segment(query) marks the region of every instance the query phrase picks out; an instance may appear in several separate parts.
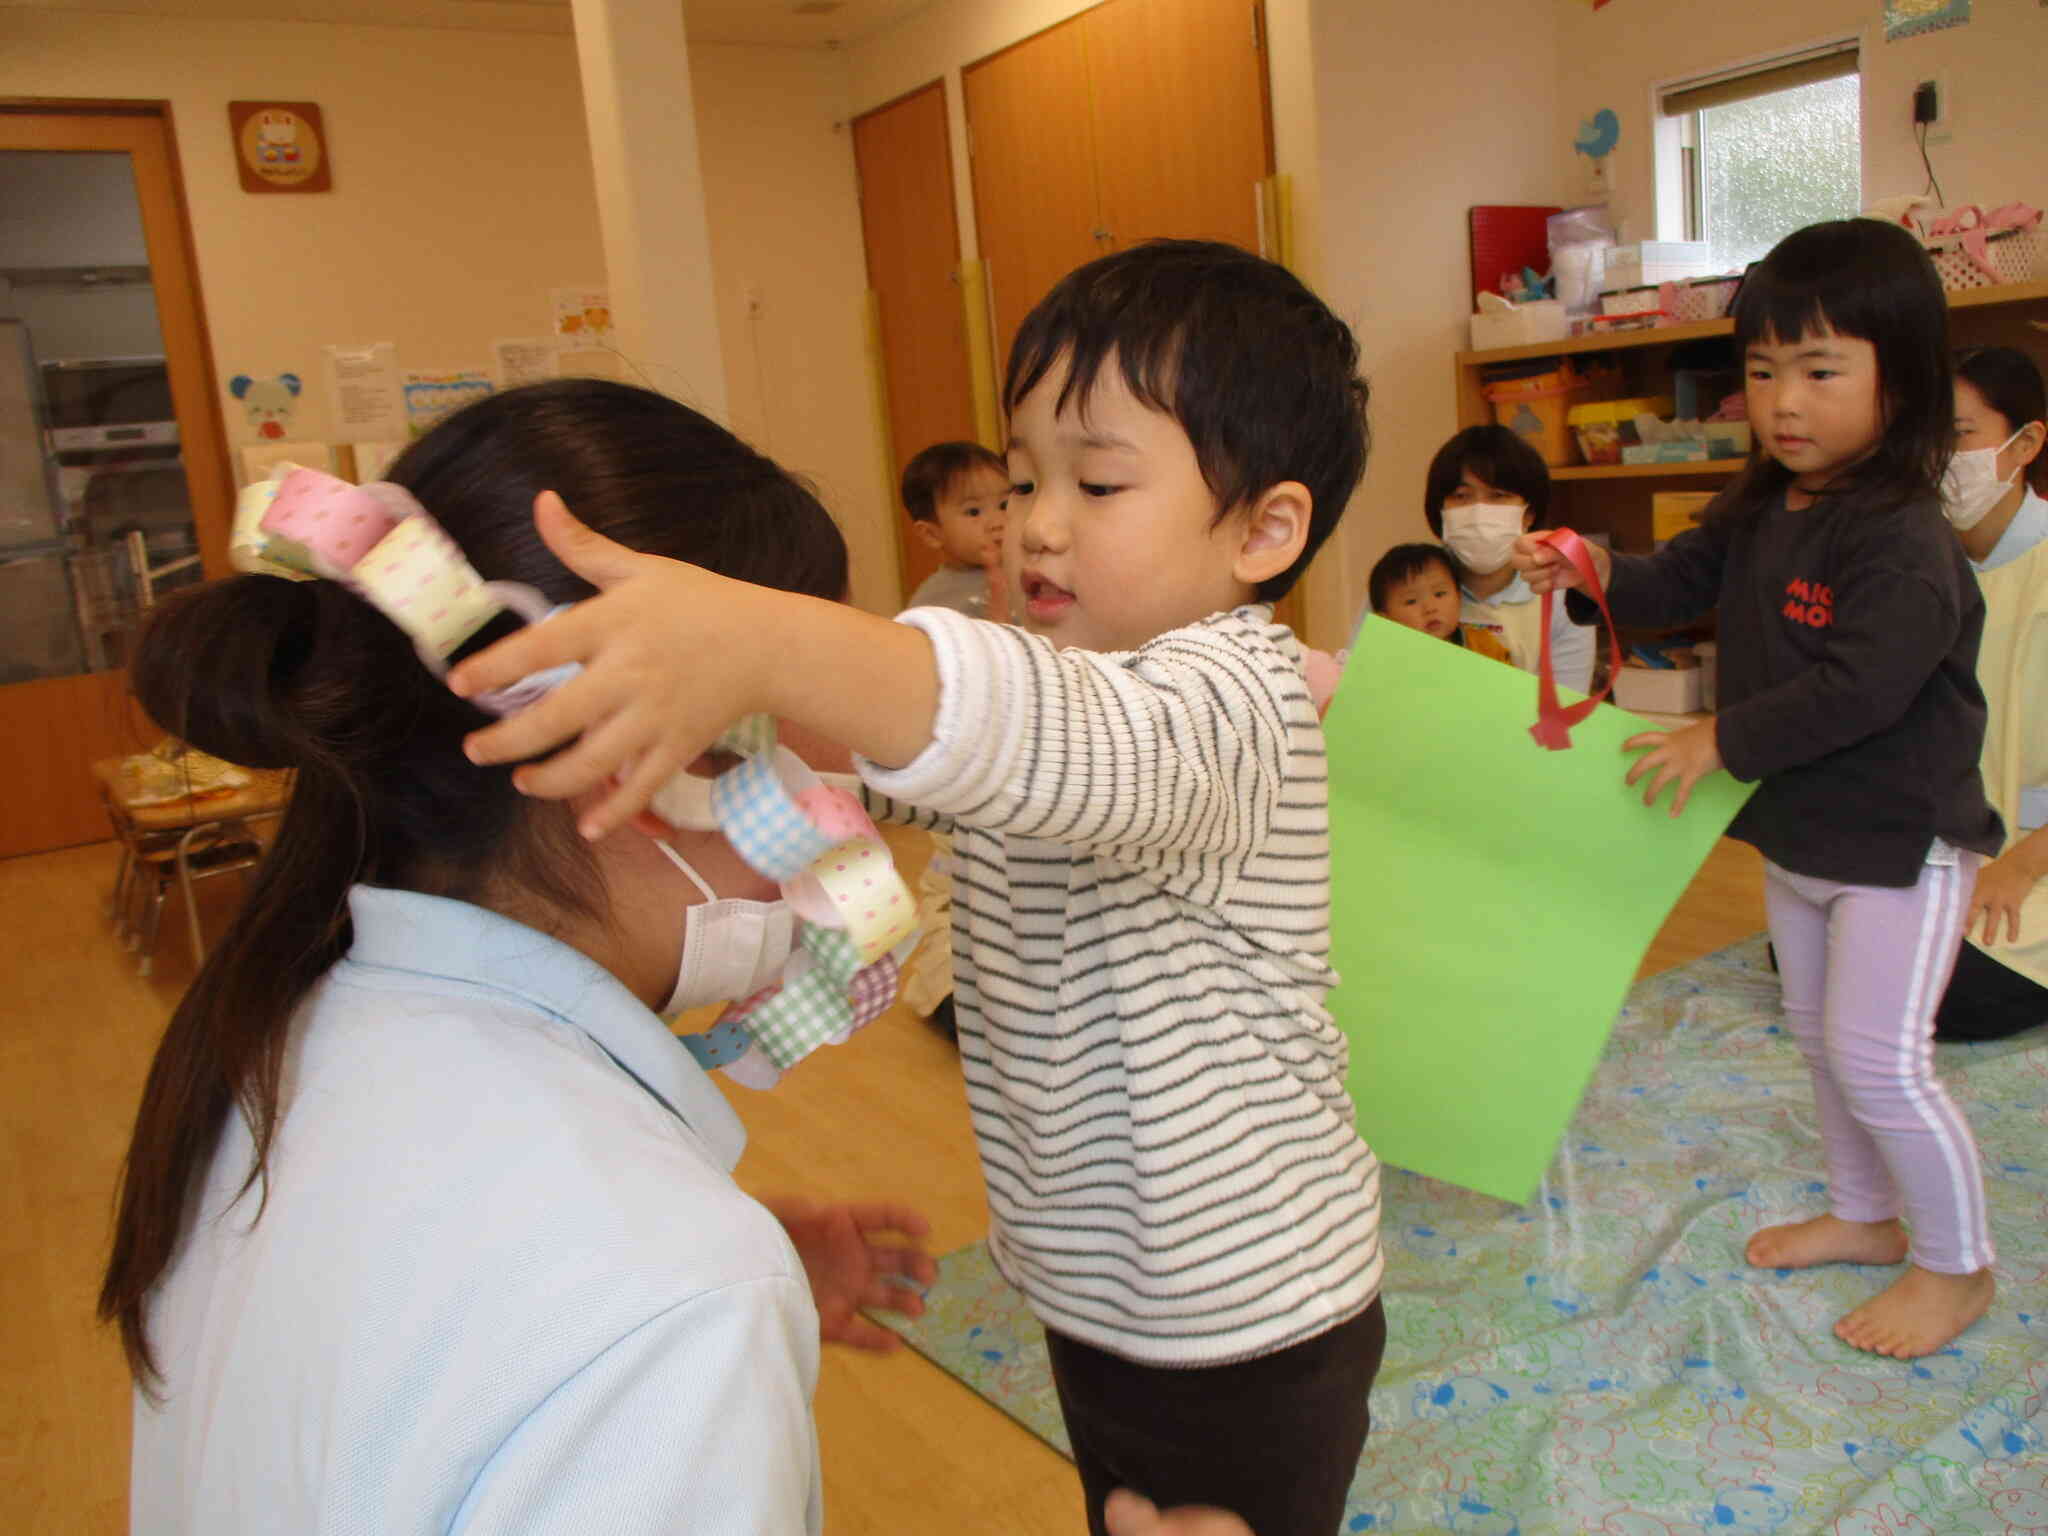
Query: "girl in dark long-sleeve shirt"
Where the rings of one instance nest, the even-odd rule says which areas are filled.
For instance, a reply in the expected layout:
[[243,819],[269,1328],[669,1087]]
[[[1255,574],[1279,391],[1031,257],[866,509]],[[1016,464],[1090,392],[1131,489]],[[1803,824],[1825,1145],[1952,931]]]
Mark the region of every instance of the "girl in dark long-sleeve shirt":
[[[1910,1265],[1893,1286],[1839,1320],[1835,1332],[1853,1346],[1903,1359],[1939,1350],[1986,1311],[1994,1292],[1981,1169],[1970,1129],[1932,1072],[1932,1017],[1954,963],[1976,869],[2003,841],[1978,773],[1986,710],[1975,672],[1984,603],[1941,513],[1938,486],[1954,436],[1944,297],[1925,253],[1906,231],[1873,220],[1816,225],[1787,238],[1747,280],[1735,314],[1759,456],[1694,530],[1650,558],[1594,553],[1617,622],[1666,626],[1719,609],[1721,712],[1709,722],[1628,742],[1644,749],[1627,781],[1647,781],[1646,804],[1673,782],[1675,815],[1700,777],[1721,769],[1760,785],[1729,831],[1766,854],[1769,921],[1784,982],[1784,1012],[1812,1075],[1829,1178],[1829,1213],[1756,1232],[1746,1250],[1752,1265],[1785,1269],[1835,1262]],[[1515,557],[1537,591],[1580,582],[1553,546],[1525,536]],[[1569,598],[1582,623],[1596,613],[1582,592]]]

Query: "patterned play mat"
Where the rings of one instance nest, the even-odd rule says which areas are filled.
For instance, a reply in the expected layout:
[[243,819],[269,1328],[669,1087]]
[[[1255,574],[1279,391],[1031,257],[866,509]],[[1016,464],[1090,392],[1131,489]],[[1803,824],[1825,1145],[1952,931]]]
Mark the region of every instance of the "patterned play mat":
[[[1801,1273],[1749,1271],[1740,1248],[1755,1227],[1821,1209],[1821,1161],[1804,1067],[1777,1019],[1777,987],[1760,937],[1636,985],[1567,1140],[1535,1201],[1522,1209],[1389,1169],[1384,1202],[1389,1337],[1369,1448],[1352,1491],[1346,1531],[1652,1536],[1683,1532],[1826,1532],[1878,1536],[2048,1532],[2048,1029],[1989,1046],[1939,1048],[1938,1067],[1975,1127],[1986,1163],[2001,1291],[1990,1315],[1950,1348],[1916,1363],[1865,1357],[1832,1337],[1832,1320],[1886,1283],[1893,1271],[1839,1266]],[[1039,1329],[978,1244],[946,1257],[923,1320],[899,1328],[919,1351],[1051,1444],[1066,1450]]]

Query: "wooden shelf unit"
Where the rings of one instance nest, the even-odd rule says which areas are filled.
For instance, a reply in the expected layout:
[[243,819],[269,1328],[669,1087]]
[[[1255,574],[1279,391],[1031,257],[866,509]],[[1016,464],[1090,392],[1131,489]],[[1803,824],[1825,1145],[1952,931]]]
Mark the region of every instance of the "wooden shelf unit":
[[[1715,489],[1742,466],[1740,459],[1672,464],[1626,465],[1571,465],[1552,469],[1552,522],[1586,532],[1605,532],[1622,551],[1647,552],[1650,548],[1651,497],[1656,491]],[[1653,329],[1573,338],[1564,341],[1454,354],[1454,368],[1460,428],[1494,421],[1493,408],[1483,395],[1482,370],[1493,364],[1600,353],[1618,363],[1624,393],[1653,395],[1665,392],[1670,352],[1685,343],[1733,335],[1733,321],[1721,319]],[[2048,281],[1961,290],[1948,295],[1954,345],[2009,345],[2028,351],[2048,367]]]

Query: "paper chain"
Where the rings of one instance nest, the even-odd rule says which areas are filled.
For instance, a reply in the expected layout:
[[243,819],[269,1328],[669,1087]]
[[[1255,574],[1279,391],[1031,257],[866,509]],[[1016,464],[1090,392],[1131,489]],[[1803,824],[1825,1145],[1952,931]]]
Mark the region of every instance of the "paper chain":
[[[753,1087],[771,1087],[782,1072],[822,1045],[841,1041],[885,1010],[896,994],[899,965],[917,934],[917,907],[878,832],[854,795],[820,780],[794,753],[776,744],[773,720],[757,715],[730,727],[718,744],[744,761],[709,782],[681,773],[654,800],[654,809],[676,825],[721,831],[748,866],[779,884],[799,920],[799,942],[779,982],[727,1008],[711,1031],[682,1038],[697,1060]],[[423,662],[439,676],[455,652],[493,618],[510,611],[535,624],[557,612],[530,586],[483,580],[436,522],[404,488],[382,482],[358,486],[318,471],[284,464],[272,479],[245,489],[238,502],[232,558],[239,570],[296,579],[325,578],[348,586],[410,636]],[[572,664],[533,676],[474,701],[501,716],[523,709],[577,673]]]

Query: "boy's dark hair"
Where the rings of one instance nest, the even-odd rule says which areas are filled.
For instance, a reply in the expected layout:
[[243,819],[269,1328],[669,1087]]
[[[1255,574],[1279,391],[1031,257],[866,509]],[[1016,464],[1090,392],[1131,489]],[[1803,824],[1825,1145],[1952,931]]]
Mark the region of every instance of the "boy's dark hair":
[[1434,565],[1443,565],[1448,569],[1455,585],[1462,585],[1464,573],[1459,563],[1447,548],[1442,545],[1416,542],[1397,545],[1388,550],[1373,567],[1369,576],[1369,600],[1373,613],[1384,614],[1386,601],[1394,585],[1413,579]]
[[1359,350],[1350,329],[1289,270],[1237,247],[1211,242],[1158,239],[1092,262],[1067,275],[1027,316],[1011,348],[1003,396],[1008,413],[1063,359],[1069,368],[1056,407],[1077,401],[1083,413],[1104,364],[1113,352],[1123,380],[1139,402],[1172,416],[1187,435],[1221,519],[1285,480],[1303,483],[1313,499],[1308,535],[1301,554],[1287,570],[1258,585],[1257,598],[1271,602],[1289,591],[1336,524],[1362,473],[1370,439],[1365,418],[1369,387],[1358,375]]
[[1424,511],[1430,530],[1440,538],[1443,530],[1443,508],[1448,498],[1459,489],[1467,471],[1488,486],[1520,496],[1528,505],[1534,530],[1548,527],[1551,481],[1548,467],[1533,445],[1504,425],[1490,424],[1466,428],[1449,439],[1436,453],[1427,471]]
[[[1750,268],[1733,305],[1736,353],[1745,367],[1748,348],[1760,344],[1789,345],[1821,330],[1870,342],[1876,353],[1884,428],[1870,456],[1838,475],[1827,494],[1865,492],[1881,510],[1937,498],[1955,437],[1948,308],[1937,274],[1921,242],[1901,226],[1875,219],[1853,218],[1814,224],[1785,237],[1763,260]],[[1764,451],[1760,434],[1749,464],[1716,505],[1717,515],[1750,518],[1774,506],[1795,476]]]
[[903,473],[900,490],[904,506],[913,522],[936,520],[938,499],[962,476],[975,467],[989,467],[1007,476],[1006,460],[978,442],[953,441],[935,444],[921,451],[910,460]]
[[[1957,354],[1955,372],[1958,379],[1970,383],[1983,398],[1987,406],[2005,420],[2009,434],[2034,421],[2048,421],[2048,389],[2040,369],[2029,355],[2014,348],[1985,346],[1964,349]],[[2048,453],[2041,453],[2028,468],[2026,478],[2038,492],[2048,487]]]

